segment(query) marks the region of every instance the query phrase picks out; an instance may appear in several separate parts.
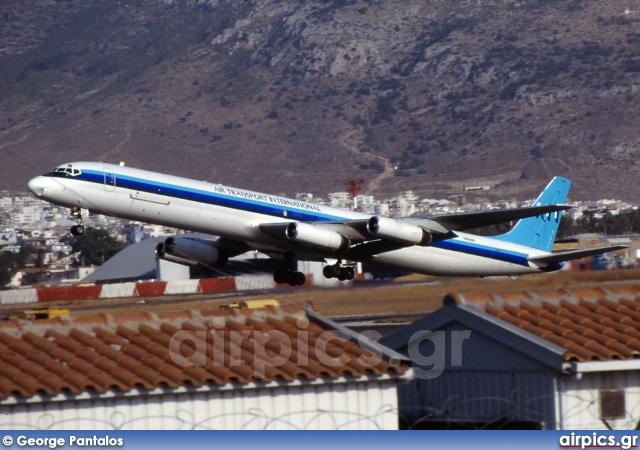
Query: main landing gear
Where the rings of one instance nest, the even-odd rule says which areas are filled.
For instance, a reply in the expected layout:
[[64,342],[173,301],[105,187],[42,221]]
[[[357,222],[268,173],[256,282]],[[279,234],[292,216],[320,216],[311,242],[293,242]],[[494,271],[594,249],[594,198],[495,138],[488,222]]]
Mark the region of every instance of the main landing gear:
[[274,281],[278,284],[283,284],[287,283],[292,286],[301,286],[306,282],[306,277],[304,273],[296,271],[290,270],[277,270],[274,274]]
[[306,282],[306,278],[305,274],[299,271],[297,262],[293,254],[285,254],[283,259],[284,259],[286,269],[280,269],[275,271],[273,277],[276,284],[288,284],[291,286],[302,286]]
[[328,279],[335,278],[341,281],[349,280],[353,280],[355,276],[356,272],[354,268],[348,266],[343,268],[339,263],[334,265],[328,265],[323,268],[323,275]]
[[71,227],[70,231],[73,236],[79,236],[84,234],[85,230],[84,226],[82,224],[83,219],[82,210],[77,207],[73,207],[71,213],[71,217],[72,217],[78,220],[78,224]]

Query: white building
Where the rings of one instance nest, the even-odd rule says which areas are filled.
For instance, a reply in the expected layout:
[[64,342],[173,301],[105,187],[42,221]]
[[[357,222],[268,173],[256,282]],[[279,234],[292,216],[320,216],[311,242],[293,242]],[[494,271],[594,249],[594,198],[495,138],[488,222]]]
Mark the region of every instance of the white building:
[[351,210],[353,209],[353,200],[351,194],[347,192],[335,192],[329,194],[329,205],[333,207]]

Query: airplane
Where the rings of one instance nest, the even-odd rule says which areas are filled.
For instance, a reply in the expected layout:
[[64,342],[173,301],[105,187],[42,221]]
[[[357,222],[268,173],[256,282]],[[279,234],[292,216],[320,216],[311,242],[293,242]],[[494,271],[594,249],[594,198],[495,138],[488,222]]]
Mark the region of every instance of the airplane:
[[[275,270],[274,279],[277,284],[304,285],[306,276],[297,270],[297,261],[320,261],[324,263],[323,276],[351,281],[355,275],[354,262],[374,263],[411,272],[440,276],[514,276],[560,270],[566,261],[628,248],[619,245],[555,253],[551,251],[563,211],[572,207],[565,204],[571,181],[562,177],[555,177],[530,207],[482,212],[435,215],[422,219],[396,219],[347,210],[129,167],[98,162],[75,162],[60,165],[50,172],[29,180],[28,187],[36,197],[70,209],[79,222],[69,230],[75,235],[83,234],[84,211],[214,235],[218,238],[212,241],[173,235],[157,246],[156,256],[177,263],[214,268],[224,265],[228,259],[251,250],[257,250],[273,258],[284,259],[289,270]],[[488,237],[464,233],[470,229],[517,220],[514,227],[505,234]]]

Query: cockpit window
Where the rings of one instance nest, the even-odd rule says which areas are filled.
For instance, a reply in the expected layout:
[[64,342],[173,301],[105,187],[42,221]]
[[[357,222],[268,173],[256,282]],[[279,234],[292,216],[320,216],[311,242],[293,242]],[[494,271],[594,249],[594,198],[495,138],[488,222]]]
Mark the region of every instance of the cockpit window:
[[77,176],[81,174],[81,170],[73,168],[72,164],[67,164],[69,165],[57,167],[47,175],[62,177]]

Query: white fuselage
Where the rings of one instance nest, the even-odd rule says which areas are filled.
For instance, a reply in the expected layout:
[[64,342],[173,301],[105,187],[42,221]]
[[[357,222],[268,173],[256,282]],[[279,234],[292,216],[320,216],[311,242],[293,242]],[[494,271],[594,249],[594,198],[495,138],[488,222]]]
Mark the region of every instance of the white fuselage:
[[[29,189],[38,197],[61,206],[86,209],[95,213],[211,234],[245,242],[257,250],[281,250],[286,244],[260,230],[259,224],[284,223],[296,221],[315,223],[369,219],[367,214],[299,201],[276,196],[117,165],[88,162],[69,163],[78,174],[54,172],[31,179]],[[382,253],[366,259],[372,262],[425,274],[452,276],[482,276],[513,275],[540,272],[538,268],[527,262],[527,257],[546,253],[536,249],[490,238],[457,232],[458,237],[434,242],[431,246],[412,246]],[[295,253],[296,259],[305,260],[305,252],[298,249]]]

